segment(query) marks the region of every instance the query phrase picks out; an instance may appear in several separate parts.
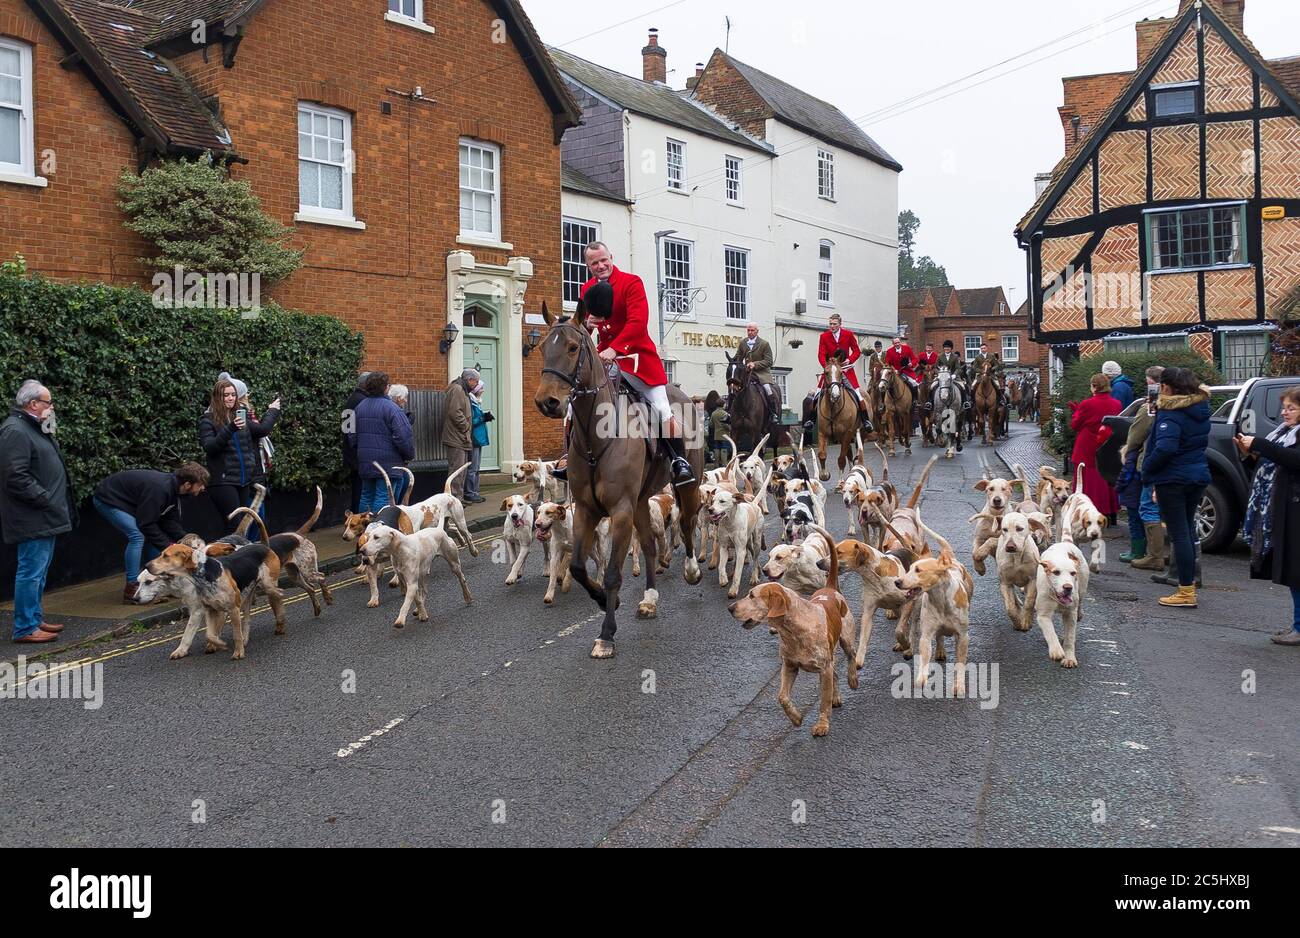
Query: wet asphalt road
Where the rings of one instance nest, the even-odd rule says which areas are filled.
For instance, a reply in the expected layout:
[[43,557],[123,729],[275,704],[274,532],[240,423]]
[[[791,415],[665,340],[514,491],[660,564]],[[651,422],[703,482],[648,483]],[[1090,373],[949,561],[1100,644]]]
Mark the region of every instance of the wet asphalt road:
[[[648,845],[1031,846],[1300,845],[1296,714],[1300,655],[1266,642],[1289,614],[1289,596],[1279,588],[1247,583],[1241,556],[1210,560],[1202,605],[1195,613],[1155,610],[1159,588],[1113,562],[1123,546],[1117,538],[1108,548],[1112,561],[1092,583],[1076,671],[1051,664],[1041,634],[1013,632],[1002,608],[994,572],[976,582],[970,661],[997,667],[996,700],[924,700],[891,694],[892,624],[878,621],[858,691],[848,691],[826,740],[791,726],[776,702],[776,640],[763,629],[746,632],[730,618],[714,572],[695,588],[683,583],[680,553],[665,584],[657,621],[634,621],[639,584],[627,582],[615,660],[589,661],[599,613],[579,588],[546,608],[539,550],[530,555],[526,580],[509,589],[487,543],[480,558],[463,557],[475,603],[467,607],[444,567],[430,586],[431,621],[393,630],[397,593],[385,588],[382,609],[367,610],[364,584],[343,585],[321,619],[303,601],[289,605],[289,634],[276,637],[268,614],[256,617],[245,662],[220,654],[168,661],[179,630],[171,627],[81,653],[103,668],[103,706],[93,711],[72,700],[0,700],[2,845]],[[936,465],[924,501],[924,517],[969,557],[970,515],[980,508],[978,444],[956,461]],[[909,490],[930,452],[892,460],[894,479]],[[816,680],[803,674],[794,694],[800,708],[816,707]],[[828,516],[837,535],[847,530],[843,507],[832,499]],[[849,578],[844,593],[857,612],[857,582]]]

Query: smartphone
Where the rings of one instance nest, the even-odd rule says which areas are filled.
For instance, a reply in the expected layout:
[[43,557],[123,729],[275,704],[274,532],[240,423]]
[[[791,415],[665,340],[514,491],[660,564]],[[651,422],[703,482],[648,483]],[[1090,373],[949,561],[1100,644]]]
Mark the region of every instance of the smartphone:
[[248,422],[248,408],[238,408],[237,415],[240,421],[246,426]]
[[1159,394],[1159,387],[1148,389],[1148,402],[1147,407],[1149,416],[1155,416],[1157,412],[1157,405]]

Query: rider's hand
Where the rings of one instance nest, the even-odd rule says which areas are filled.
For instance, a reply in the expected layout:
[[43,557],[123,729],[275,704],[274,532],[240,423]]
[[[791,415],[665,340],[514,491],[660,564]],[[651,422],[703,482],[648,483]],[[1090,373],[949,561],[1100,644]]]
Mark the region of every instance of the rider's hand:
[[618,357],[617,353],[612,349],[607,349],[599,353],[601,360],[607,364],[613,364]]

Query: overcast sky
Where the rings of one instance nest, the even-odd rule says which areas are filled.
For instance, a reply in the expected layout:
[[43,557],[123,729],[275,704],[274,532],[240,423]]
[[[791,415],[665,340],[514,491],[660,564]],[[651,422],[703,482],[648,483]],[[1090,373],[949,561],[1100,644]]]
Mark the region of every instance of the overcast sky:
[[[791,3],[786,0],[637,0],[577,6],[570,0],[523,0],[544,41],[605,66],[640,77],[648,27],[659,27],[661,45],[668,51],[669,83],[678,89],[726,38],[725,16],[731,18],[730,52],[736,57],[832,103],[855,120],[906,168],[900,179],[900,208],[913,210],[922,220],[918,248],[946,267],[952,284],[962,288],[1003,285],[1014,307],[1025,300],[1025,263],[1012,235],[1015,224],[1034,201],[1034,174],[1051,170],[1063,153],[1063,136],[1056,108],[1062,104],[1061,77],[1133,69],[1136,63],[1134,22],[1176,13],[1179,0],[990,0],[981,4],[963,0],[822,0],[816,3]],[[1300,54],[1300,2],[1296,0],[1247,0],[1246,32],[1267,59]]]

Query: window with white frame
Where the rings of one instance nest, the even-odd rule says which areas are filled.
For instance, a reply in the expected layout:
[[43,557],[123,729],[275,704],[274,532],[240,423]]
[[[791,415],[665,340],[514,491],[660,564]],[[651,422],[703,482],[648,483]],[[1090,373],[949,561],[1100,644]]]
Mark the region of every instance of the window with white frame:
[[501,241],[500,213],[500,148],[495,145],[478,141],[461,139],[459,151],[461,237]]
[[1011,334],[1002,336],[1002,352],[1001,357],[1004,362],[1019,362],[1019,336]]
[[788,390],[788,379],[793,370],[789,369],[779,369],[773,368],[772,371],[775,386],[779,389],[782,402],[790,402]]
[[725,183],[726,201],[733,205],[741,205],[743,196],[742,183],[742,171],[743,161],[740,157],[725,156]]
[[664,367],[667,379],[669,385],[673,385],[677,384],[676,371],[677,361],[669,359],[664,359],[662,363]]
[[34,176],[32,64],[31,46],[0,37],[0,171],[23,176]]
[[417,21],[423,21],[423,0],[388,0],[388,11],[394,15]]
[[748,320],[748,266],[749,250],[727,247],[724,249],[726,318],[730,320],[743,321]]
[[588,244],[600,240],[600,225],[595,222],[586,221],[565,217],[562,222],[562,258],[563,302],[567,308],[575,308],[580,296],[581,287],[590,277],[585,258],[585,250]]
[[353,219],[351,115],[347,112],[301,101],[298,106],[298,128],[300,184],[300,214],[334,219]]
[[827,240],[821,240],[819,247],[818,299],[820,304],[827,305],[833,305],[833,243]]
[[665,315],[671,318],[693,318],[692,312],[684,307],[689,301],[693,278],[693,242],[665,238],[662,243],[665,298]]
[[835,198],[834,155],[831,151],[818,148],[818,191],[819,197],[833,200]]
[[1220,266],[1237,266],[1247,263],[1247,244],[1243,235],[1246,230],[1246,207],[1245,203],[1214,207],[1204,207],[1146,214],[1148,240],[1148,269],[1154,271],[1169,269],[1196,269]]
[[972,362],[979,353],[983,342],[983,337],[979,335],[965,335],[964,340],[965,362]]
[[686,143],[669,138],[667,142],[667,166],[668,188],[680,191],[684,189],[686,169]]

